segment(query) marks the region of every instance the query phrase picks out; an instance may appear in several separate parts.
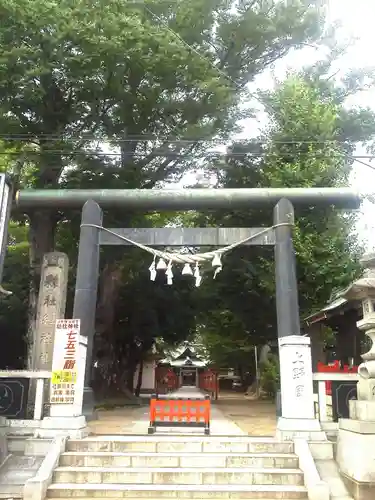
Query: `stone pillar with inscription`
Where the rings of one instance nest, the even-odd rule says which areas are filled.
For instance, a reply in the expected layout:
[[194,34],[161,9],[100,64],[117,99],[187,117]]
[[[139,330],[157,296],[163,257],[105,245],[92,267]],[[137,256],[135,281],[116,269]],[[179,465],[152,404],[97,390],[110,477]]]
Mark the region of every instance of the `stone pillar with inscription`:
[[336,458],[341,472],[353,497],[357,500],[373,500],[375,496],[375,254],[366,256],[361,260],[365,267],[364,275],[350,286],[343,295],[346,299],[360,301],[362,305],[363,319],[357,322],[358,329],[364,331],[371,340],[371,346],[369,351],[362,355],[363,363],[358,367],[359,380],[357,386],[357,400],[349,400],[349,419],[340,419],[337,444],[337,454]]
[[279,350],[280,372],[282,415],[278,420],[277,429],[277,437],[281,439],[286,440],[297,438],[305,438],[312,441],[324,441],[327,439],[325,434],[321,429],[320,422],[315,417],[312,370],[312,363],[310,341],[311,338],[299,335],[283,337],[279,339]]
[[[38,301],[35,335],[31,349],[31,360],[30,362],[32,370],[52,370],[52,366],[54,338],[56,319],[65,318],[65,313],[69,264],[67,255],[60,252],[52,252],[44,255],[42,264],[40,285]],[[35,387],[31,385],[29,402],[33,406],[34,400]],[[45,401],[48,401],[49,387],[46,383],[45,394]]]

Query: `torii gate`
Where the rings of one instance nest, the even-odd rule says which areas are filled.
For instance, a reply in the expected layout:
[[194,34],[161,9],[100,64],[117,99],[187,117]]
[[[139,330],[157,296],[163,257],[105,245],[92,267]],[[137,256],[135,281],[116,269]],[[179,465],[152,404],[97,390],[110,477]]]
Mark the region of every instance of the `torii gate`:
[[[93,337],[95,324],[100,245],[130,244],[114,235],[119,234],[148,246],[226,246],[262,232],[263,234],[244,244],[273,245],[275,254],[276,299],[281,385],[282,414],[278,422],[279,437],[286,439],[305,433],[322,434],[314,413],[310,339],[301,335],[295,257],[292,238],[292,226],[294,219],[294,205],[329,205],[344,209],[355,209],[359,207],[363,197],[356,191],[346,188],[334,188],[250,189],[235,189],[128,190],[22,190],[16,193],[15,200],[16,206],[27,211],[30,207],[47,208],[83,207],[82,213],[73,318],[81,320],[81,335],[87,338],[87,354],[85,376],[86,413],[92,409],[90,382]],[[133,210],[153,211],[160,210],[178,210],[233,209],[258,206],[273,206],[273,227],[267,228],[219,228],[154,228],[138,229],[116,228],[110,230],[111,234],[102,229],[102,208],[119,206]],[[7,239],[7,225],[10,214],[10,187],[3,174],[0,180],[1,219],[0,224],[0,275],[1,279]]]

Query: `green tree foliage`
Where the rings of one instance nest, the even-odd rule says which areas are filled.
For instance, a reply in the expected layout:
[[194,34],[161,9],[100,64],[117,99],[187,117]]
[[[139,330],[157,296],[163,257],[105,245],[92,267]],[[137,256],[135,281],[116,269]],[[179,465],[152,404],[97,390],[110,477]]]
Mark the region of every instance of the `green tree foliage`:
[[[268,187],[332,187],[347,186],[352,162],[346,155],[338,142],[341,129],[340,107],[335,103],[334,94],[330,100],[321,97],[318,90],[308,85],[299,77],[290,77],[268,101],[274,111],[269,132],[273,143],[265,155],[265,164],[263,171]],[[358,259],[361,249],[355,234],[355,216],[345,213],[339,213],[331,208],[314,207],[297,209],[294,241],[298,265],[297,270],[302,314],[309,313],[311,309],[321,307],[328,299],[333,289],[345,286],[354,279],[359,269]],[[358,137],[345,137],[345,143],[353,143]]]
[[[228,154],[226,165],[218,171],[219,185],[224,187],[314,187],[347,186],[352,161],[346,154],[353,150],[356,142],[371,138],[375,132],[374,114],[362,109],[345,109],[332,82],[324,86],[324,93],[319,87],[312,84],[312,79],[303,75],[290,75],[285,82],[278,83],[275,90],[262,96],[269,118],[269,125],[259,137],[251,141],[234,144]],[[294,242],[297,259],[297,273],[301,318],[326,303],[334,289],[344,287],[357,276],[360,269],[358,258],[362,250],[354,231],[355,215],[336,211],[329,207],[297,207],[295,213]],[[217,336],[226,336],[232,331],[233,342],[240,350],[242,345],[254,345],[276,337],[274,270],[272,251],[265,248],[239,249],[225,259],[223,272],[215,285],[215,297],[220,297],[219,306],[232,310],[232,328],[227,323],[222,331],[219,322],[211,320],[212,314],[205,323],[208,331],[207,343],[210,343],[210,332],[214,327]],[[271,210],[255,210],[250,208],[246,212],[239,211],[228,213],[218,212],[204,219],[215,226],[248,227],[270,226],[272,222]],[[353,121],[349,127],[345,126],[348,116],[353,116]],[[367,120],[355,119],[366,114]],[[208,291],[206,300],[210,301],[212,297]],[[240,332],[239,325],[244,325]]]
[[[275,0],[249,1],[200,0],[184,1],[147,0],[142,2],[116,0],[102,1],[68,0],[56,1],[0,0],[0,129],[0,134],[14,150],[7,168],[13,173],[16,186],[43,188],[153,188],[178,177],[204,154],[212,138],[225,138],[235,129],[238,118],[245,116],[238,106],[247,95],[246,84],[273,62],[301,43],[319,41],[324,11],[314,2],[295,0],[286,4]],[[139,344],[128,324],[138,325],[143,332],[154,332],[154,336],[171,335],[174,328],[180,336],[190,326],[190,319],[185,321],[186,329],[171,323],[166,332],[167,321],[156,323],[155,301],[151,302],[147,328],[134,317],[146,319],[133,298],[140,292],[143,275],[136,265],[139,253],[124,257],[117,251],[110,249],[103,252],[100,302],[98,309],[98,331],[101,338],[111,338],[112,345],[118,346],[126,331],[130,338],[123,342],[124,347]],[[68,252],[72,266],[70,280],[74,281],[80,215],[73,211],[51,209],[28,210],[31,272],[30,316],[29,323],[33,327],[42,254],[57,248]],[[153,224],[147,216],[116,210],[105,214],[106,226],[147,226]],[[147,258],[143,256],[138,267],[147,268]],[[167,308],[176,311],[176,302],[170,300]],[[185,300],[187,315],[192,318],[189,301]],[[73,294],[71,287],[68,295],[69,313]],[[112,364],[118,355],[111,349]],[[103,143],[109,152],[103,154]]]
[[198,331],[202,332],[200,337],[207,352],[209,359],[217,366],[237,369],[241,373],[245,371],[249,365],[254,361],[254,349],[252,345],[244,339],[243,334],[245,326],[232,311],[218,308],[222,305],[218,303],[215,308],[205,312],[205,315],[202,314],[202,321],[206,320],[206,323],[198,326]]
[[3,279],[3,285],[5,289],[11,291],[13,295],[6,297],[1,294],[0,301],[0,334],[4,347],[0,353],[0,368],[17,369],[23,369],[27,353],[27,341],[26,336],[27,310],[29,279],[29,245],[27,239],[27,228],[15,223],[11,223],[9,231],[9,244],[7,256],[5,261]]
[[268,396],[274,398],[278,390],[280,390],[280,382],[279,363],[278,359],[275,355],[271,355],[267,362],[262,366],[260,377],[260,386],[263,392]]

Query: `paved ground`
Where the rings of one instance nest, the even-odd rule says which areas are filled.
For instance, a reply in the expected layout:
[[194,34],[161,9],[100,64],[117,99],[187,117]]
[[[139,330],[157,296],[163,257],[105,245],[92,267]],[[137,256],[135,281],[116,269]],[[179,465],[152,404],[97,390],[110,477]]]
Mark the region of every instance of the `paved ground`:
[[143,413],[147,410],[148,406],[141,406],[143,407],[129,408],[131,407],[118,408],[111,410],[98,410],[98,420],[90,421],[88,425],[92,434],[102,435],[109,434],[107,435],[127,434],[131,433],[134,425],[143,415]]
[[274,403],[266,400],[259,400],[239,394],[228,392],[223,392],[217,402],[217,406],[225,416],[236,424],[245,434],[253,436],[275,436],[277,418],[276,417],[276,408]]
[[[211,435],[235,435],[274,436],[276,425],[275,405],[267,401],[256,401],[239,393],[222,393],[218,401],[212,405],[211,424]],[[120,408],[112,410],[98,412],[98,420],[89,423],[90,429],[93,434],[143,434],[147,433],[149,413],[147,405],[139,408]],[[185,388],[174,395],[178,397],[198,397],[203,395],[192,388]],[[179,429],[162,429],[171,433],[181,433]],[[197,429],[189,432],[202,434],[202,430]]]
[[204,399],[205,395],[205,393],[199,389],[194,387],[188,386],[183,386],[169,395],[169,397],[178,398],[199,398]]

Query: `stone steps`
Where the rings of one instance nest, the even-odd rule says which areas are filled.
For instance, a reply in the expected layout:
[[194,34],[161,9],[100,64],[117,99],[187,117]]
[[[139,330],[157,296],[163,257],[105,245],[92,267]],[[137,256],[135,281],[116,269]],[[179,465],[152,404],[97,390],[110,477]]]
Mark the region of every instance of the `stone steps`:
[[36,438],[32,436],[24,435],[16,436],[18,435],[11,435],[7,437],[8,453],[13,454],[30,455],[41,456],[45,456],[48,451],[50,445],[53,439],[46,439]]
[[234,484],[241,485],[257,484],[266,485],[275,485],[279,484],[290,485],[304,485],[303,473],[298,469],[278,469],[270,468],[266,469],[246,468],[200,468],[133,468],[113,467],[109,468],[101,467],[57,467],[53,476],[54,483],[94,484],[163,484],[198,485],[203,484],[208,485],[221,484],[230,485]]
[[70,440],[67,445],[67,451],[96,452],[142,452],[169,453],[173,452],[180,453],[272,453],[284,454],[293,453],[293,443],[289,442],[279,442],[271,438],[229,437],[225,437],[217,436],[209,438],[205,438],[198,436],[171,436],[151,436],[148,438],[144,436],[103,436],[91,437],[80,440]]
[[130,485],[108,484],[86,484],[85,486],[74,484],[52,484],[47,491],[47,497],[63,499],[80,498],[84,499],[125,498],[129,499],[144,498],[155,500],[171,498],[203,500],[208,499],[243,499],[284,500],[307,499],[307,490],[302,486],[264,485],[189,485],[189,488],[185,485]]
[[199,500],[214,499],[244,499],[283,500],[306,499],[307,495],[302,471],[298,467],[298,458],[294,453],[293,443],[276,441],[272,438],[251,438],[247,436],[215,436],[211,437],[163,435],[146,436],[99,436],[76,440],[68,440],[65,452],[61,455],[58,467],[54,470],[52,483],[47,489],[47,498],[69,499],[67,498],[95,499],[116,498],[161,500],[165,498],[187,498]]
[[27,480],[35,476],[42,462],[43,458],[38,456],[9,455],[0,468],[0,498],[12,499],[21,498],[23,497],[23,488]]
[[8,499],[6,500],[13,499],[19,499],[23,498],[23,485],[15,485],[1,484],[0,487],[0,499]]
[[60,456],[60,466],[93,467],[101,466],[108,467],[185,467],[198,468],[210,466],[219,468],[232,467],[280,468],[287,468],[289,469],[298,468],[298,458],[295,454],[281,453],[201,453],[149,452],[66,452]]
[[15,454],[23,454],[25,453],[26,441],[27,439],[33,437],[31,436],[18,436],[14,435],[16,436],[7,436],[7,441],[8,453]]

